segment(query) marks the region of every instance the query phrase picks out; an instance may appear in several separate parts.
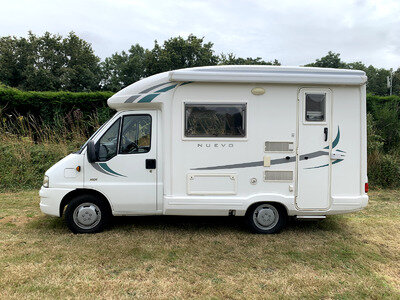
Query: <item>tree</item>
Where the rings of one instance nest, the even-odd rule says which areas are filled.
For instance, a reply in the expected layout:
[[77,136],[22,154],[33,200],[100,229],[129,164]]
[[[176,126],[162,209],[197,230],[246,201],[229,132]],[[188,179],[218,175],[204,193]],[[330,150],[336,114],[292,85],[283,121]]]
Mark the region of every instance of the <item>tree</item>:
[[281,65],[279,61],[275,59],[274,61],[263,61],[261,57],[253,58],[250,57],[246,58],[237,57],[232,53],[228,53],[227,55],[223,54],[220,55],[219,62],[220,65],[273,65],[277,66]]
[[313,63],[311,63],[304,66],[310,67],[314,67],[331,68],[346,68],[347,64],[340,60],[340,54],[338,53],[334,53],[330,50],[327,55],[319,59],[318,59]]
[[359,70],[366,71],[367,69],[367,67],[362,62],[358,61],[359,62],[346,63],[346,67],[344,67],[350,69],[355,70]]
[[162,72],[177,69],[201,66],[216,65],[218,62],[218,56],[214,55],[213,47],[213,43],[204,43],[204,38],[198,38],[193,35],[189,35],[187,39],[183,39],[181,36],[168,39],[161,47],[158,43],[156,39],[154,49],[146,51],[146,68],[145,75],[148,76]]
[[120,53],[116,53],[104,60],[101,64],[101,68],[102,80],[101,84],[103,89],[112,91],[116,91],[133,83],[144,77],[145,71],[145,49],[138,44],[136,44],[131,46],[127,54],[124,50]]
[[346,68],[356,70],[361,70],[365,72],[368,79],[367,82],[367,92],[376,95],[380,95],[382,96],[390,94],[387,87],[387,81],[386,77],[389,76],[390,72],[384,68],[378,69],[371,65],[367,67],[361,62],[346,63]]
[[64,60],[62,46],[62,37],[59,35],[52,35],[47,32],[41,37],[39,37],[29,32],[25,50],[27,55],[27,59],[23,71],[23,81],[19,84],[20,88],[28,90],[37,90],[41,91],[50,90],[60,90],[63,84],[61,80],[63,73]]
[[99,89],[100,75],[100,59],[95,54],[90,44],[76,35],[72,32],[70,32],[67,38],[63,39],[62,44],[64,59],[64,67],[62,79],[64,84],[62,89],[73,91],[80,91],[95,90]]
[[20,87],[22,83],[25,79],[25,72],[28,61],[29,53],[31,53],[27,39],[23,38],[19,39],[15,37],[8,36],[6,37],[0,37],[0,81],[10,86],[16,87]]
[[232,64],[236,65],[240,64],[277,65],[281,65],[277,60],[271,61],[263,61],[260,57],[254,58],[238,58],[232,53],[227,55],[223,54],[219,57],[214,54],[212,43],[204,43],[204,39],[191,35],[186,39],[179,37],[171,38],[160,45],[156,40],[153,49],[149,50],[145,49],[138,44],[132,45],[128,52],[115,53],[110,57],[106,58],[101,64],[101,72],[102,76],[101,85],[104,90],[116,91],[144,77],[170,70],[191,67],[221,64]]
[[393,82],[392,80],[393,88],[393,94],[400,95],[400,68],[398,68],[393,74]]
[[90,44],[77,36],[72,32],[64,39],[59,35],[50,34],[48,31],[42,36],[37,36],[30,32],[27,38],[7,37],[0,38],[0,80],[10,86],[28,90],[35,90],[39,91],[50,90],[59,90],[82,91],[98,89],[99,78],[99,63],[100,59],[94,54]]
[[[367,92],[376,95],[384,96],[389,94],[387,86],[387,81],[386,77],[390,75],[390,71],[382,68],[376,68],[371,65],[367,67],[360,61],[356,62],[348,63],[341,61],[339,53],[334,53],[329,50],[328,54],[320,59],[318,59],[313,63],[307,64],[306,66],[316,67],[333,68],[341,68],[346,69],[361,70],[365,72],[368,78],[367,85]],[[400,73],[399,68],[398,73],[395,72],[393,81],[394,85],[393,91],[397,93],[400,92],[400,81],[398,87],[396,84],[396,76],[400,77]]]
[[373,67],[371,64],[365,71],[368,78],[367,85],[367,92],[371,93],[375,95],[386,96],[384,95],[389,95],[389,90],[387,87],[387,76],[389,76],[391,71],[381,68],[380,69]]

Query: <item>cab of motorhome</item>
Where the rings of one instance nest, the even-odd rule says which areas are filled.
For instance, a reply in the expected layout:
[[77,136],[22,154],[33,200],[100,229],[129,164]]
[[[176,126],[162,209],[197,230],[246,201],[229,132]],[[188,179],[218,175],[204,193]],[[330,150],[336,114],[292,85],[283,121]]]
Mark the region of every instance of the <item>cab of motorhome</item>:
[[259,233],[275,233],[282,229],[288,217],[321,219],[329,215],[358,211],[368,204],[367,189],[368,185],[366,163],[366,77],[363,71],[316,68],[261,66],[211,66],[170,71],[145,78],[121,90],[108,100],[109,107],[116,110],[115,115],[98,130],[78,152],[71,154],[54,165],[46,172],[43,186],[40,191],[41,209],[46,214],[65,218],[69,228],[75,233],[90,233],[102,230],[111,216],[162,215],[244,216],[253,231]]

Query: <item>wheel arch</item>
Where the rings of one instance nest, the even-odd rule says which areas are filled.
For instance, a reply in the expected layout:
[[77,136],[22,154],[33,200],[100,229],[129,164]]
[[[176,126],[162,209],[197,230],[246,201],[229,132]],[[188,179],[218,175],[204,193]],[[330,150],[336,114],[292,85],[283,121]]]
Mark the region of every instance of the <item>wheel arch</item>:
[[276,206],[281,208],[285,213],[286,211],[286,215],[289,216],[289,211],[287,207],[287,206],[280,202],[272,201],[257,201],[248,206],[246,210],[245,215],[246,215],[255,207],[262,204],[272,204]]
[[92,195],[102,200],[108,207],[111,214],[112,212],[112,207],[109,201],[105,195],[97,190],[91,189],[79,188],[81,189],[76,189],[70,192],[64,196],[60,204],[60,209],[59,213],[61,218],[63,214],[65,209],[65,208],[71,200],[78,196],[83,195]]

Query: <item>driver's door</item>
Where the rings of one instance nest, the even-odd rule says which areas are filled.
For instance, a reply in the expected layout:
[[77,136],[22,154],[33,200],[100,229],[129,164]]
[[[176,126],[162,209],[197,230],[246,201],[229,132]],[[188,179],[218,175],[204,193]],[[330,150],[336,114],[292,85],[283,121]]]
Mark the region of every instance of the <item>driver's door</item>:
[[156,186],[157,172],[156,168],[157,148],[157,111],[142,111],[140,112],[127,112],[120,115],[104,132],[95,142],[96,153],[99,161],[95,163],[89,163],[86,158],[85,162],[84,175],[85,179],[84,183],[85,187],[96,189],[104,194],[110,201],[115,214],[142,214],[151,213],[156,211]]

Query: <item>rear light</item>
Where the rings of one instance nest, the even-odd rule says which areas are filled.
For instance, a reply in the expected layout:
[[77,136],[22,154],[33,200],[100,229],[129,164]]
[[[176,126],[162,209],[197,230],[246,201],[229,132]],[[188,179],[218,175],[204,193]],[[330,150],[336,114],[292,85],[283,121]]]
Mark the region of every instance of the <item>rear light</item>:
[[365,183],[365,193],[368,193],[369,187],[368,183]]

